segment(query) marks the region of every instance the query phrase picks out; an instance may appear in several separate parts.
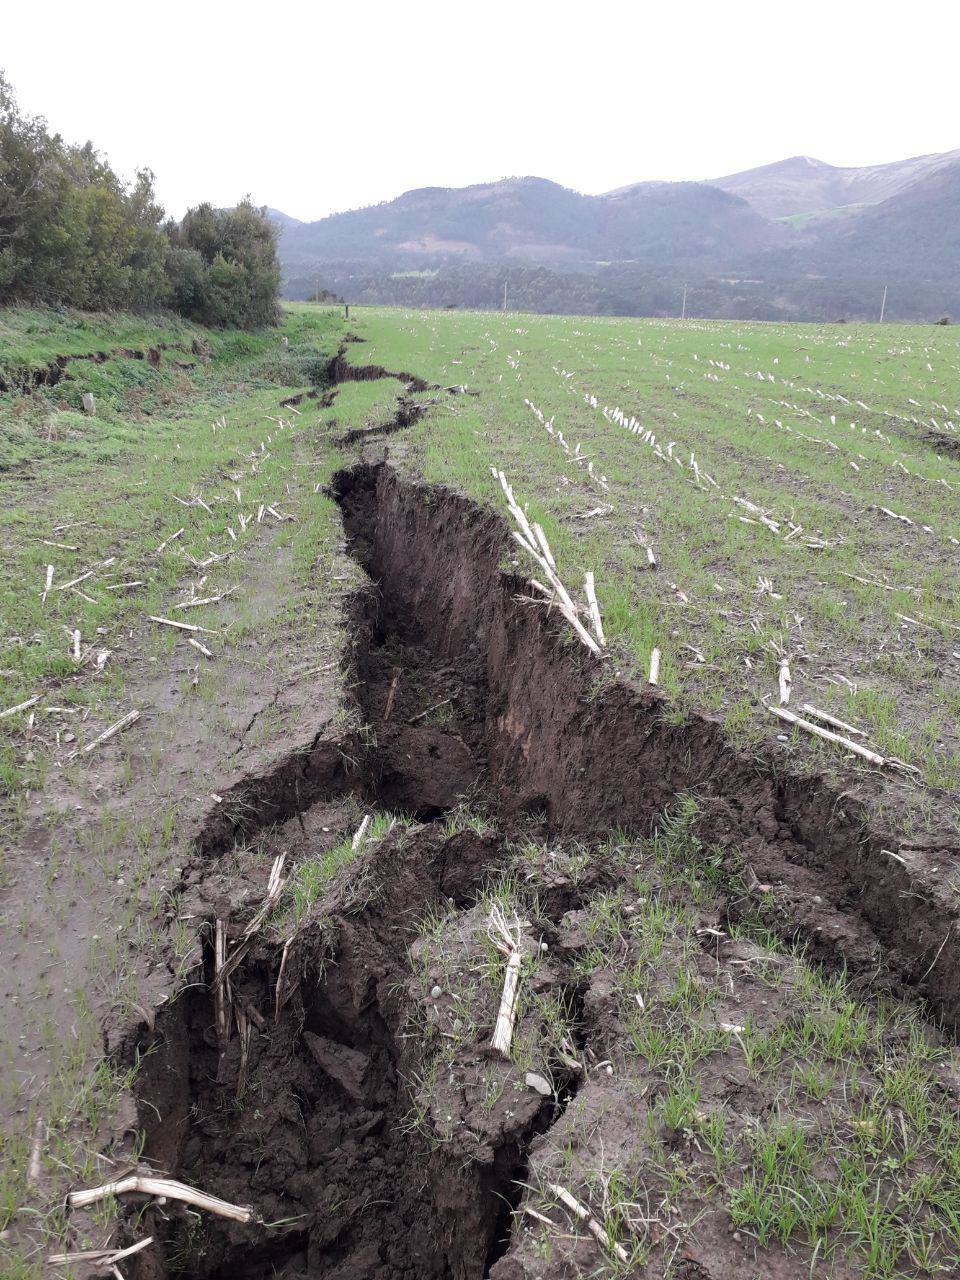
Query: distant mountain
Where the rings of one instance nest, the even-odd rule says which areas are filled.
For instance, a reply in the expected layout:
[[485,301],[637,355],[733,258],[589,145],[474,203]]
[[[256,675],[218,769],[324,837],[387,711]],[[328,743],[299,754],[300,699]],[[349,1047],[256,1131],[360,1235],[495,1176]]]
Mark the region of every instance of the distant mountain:
[[602,197],[592,197],[602,231],[597,248],[599,257],[647,263],[671,263],[709,261],[719,267],[742,261],[746,257],[788,242],[784,230],[768,221],[740,198],[707,183],[641,183]]
[[590,239],[589,198],[539,178],[519,178],[461,188],[428,187],[409,191],[389,202],[332,216],[303,226],[285,237],[287,252],[306,252],[322,258],[380,258],[398,255],[477,259],[486,255],[507,256],[516,251],[535,253],[546,245],[555,245],[560,254],[582,255]]
[[929,174],[960,160],[959,150],[924,155],[882,165],[856,168],[835,167],[808,156],[796,156],[771,164],[711,180],[711,184],[746,200],[763,216],[773,219],[825,211],[853,205],[875,204],[899,194]]
[[933,278],[938,273],[947,278],[956,278],[960,271],[960,155],[958,151],[954,160],[929,169],[924,175],[889,198],[860,210],[856,217],[821,223],[809,254],[823,270],[870,270],[882,263],[887,274],[896,279]]
[[710,182],[641,182],[593,197],[538,177],[517,177],[460,188],[427,187],[409,191],[391,201],[306,223],[271,210],[281,229],[279,248],[287,296],[309,297],[322,285],[352,301],[449,306],[496,306],[506,283],[513,304],[534,310],[623,314],[675,314],[686,290],[687,314],[772,319],[875,318],[882,285],[891,283],[888,318],[931,319],[960,307],[960,150],[861,169],[841,169],[803,156]]
[[302,221],[283,212],[277,209],[267,207],[266,212],[269,219],[277,224],[282,228],[298,226],[304,225]]
[[407,192],[393,201],[283,230],[284,260],[405,259],[474,261],[514,259],[557,264],[587,263],[622,258],[644,261],[721,259],[776,242],[780,233],[741,199],[713,187],[698,183],[642,184],[608,197],[587,196],[538,177],[521,177],[462,188],[425,188]]

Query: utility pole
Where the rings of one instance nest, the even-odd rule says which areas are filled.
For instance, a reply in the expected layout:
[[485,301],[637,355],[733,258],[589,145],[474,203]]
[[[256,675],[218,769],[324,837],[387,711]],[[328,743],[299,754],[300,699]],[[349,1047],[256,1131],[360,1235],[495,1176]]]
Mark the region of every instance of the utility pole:
[[319,276],[316,282],[316,290],[315,299],[316,303],[319,303],[320,283]]
[[885,311],[885,307],[887,296],[887,285],[884,285],[882,300],[879,319],[879,323],[883,323]]
[[687,293],[687,286],[685,283],[683,290],[682,311],[681,316],[681,320],[685,320],[686,305]]
[[502,309],[505,314],[507,307],[507,281],[505,278],[504,282],[503,299],[503,304]]

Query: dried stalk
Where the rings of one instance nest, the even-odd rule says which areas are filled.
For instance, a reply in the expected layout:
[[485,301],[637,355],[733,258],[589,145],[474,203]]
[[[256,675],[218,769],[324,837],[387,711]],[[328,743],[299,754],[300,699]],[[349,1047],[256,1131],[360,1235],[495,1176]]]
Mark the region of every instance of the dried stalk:
[[169,545],[184,533],[184,529],[182,526],[172,535],[163,541],[159,545],[155,550],[153,554],[158,555]]
[[[141,714],[139,710],[133,710],[111,726],[90,743],[82,747],[82,752],[86,754],[92,751],[98,746],[110,739],[125,728],[139,720]],[[74,757],[78,753],[74,750],[70,758]]]
[[58,585],[56,590],[61,592],[74,587],[84,581],[93,576],[94,570],[90,570],[65,583]]
[[601,645],[605,645],[605,640],[595,587],[594,575],[592,571],[588,571],[585,576],[585,591],[596,636],[598,641]]
[[33,706],[40,701],[41,695],[34,695],[34,696],[22,702],[7,708],[0,712],[0,720],[4,719]]
[[159,616],[151,615],[147,615],[148,619],[156,623],[192,633],[201,633],[213,635],[219,634],[218,631],[196,625],[169,619]]
[[593,652],[599,656],[601,649],[597,642],[580,621],[577,608],[559,577],[542,529],[531,525],[526,515],[517,503],[504,473],[492,468],[493,473],[498,479],[506,497],[510,512],[519,527],[519,531],[513,530],[513,537],[540,566],[558,599],[560,609],[581,640]]
[[768,711],[783,720],[813,735],[837,744],[866,760],[873,765],[881,767],[888,762],[884,757],[866,747],[847,738],[806,720],[782,707],[768,706]]
[[401,668],[395,668],[386,703],[382,719],[384,724],[389,720],[393,710],[399,681],[401,673]]
[[240,1098],[244,1092],[246,1085],[250,1045],[252,1034],[251,1025],[244,1010],[238,1006],[235,1011],[240,1045],[240,1058],[236,1089],[236,1097]]
[[360,848],[366,838],[368,830],[372,821],[371,815],[366,815],[354,835],[351,842],[351,849],[354,853]]
[[787,659],[783,658],[780,663],[778,678],[780,697],[780,701],[783,706],[789,703],[791,687],[791,674],[789,664]]
[[251,1206],[240,1206],[227,1202],[174,1180],[146,1175],[131,1175],[120,1180],[70,1194],[67,1199],[70,1208],[83,1208],[107,1198],[133,1193],[180,1201],[215,1215],[246,1224],[255,1220],[256,1216]]
[[558,1184],[548,1184],[549,1190],[573,1213],[581,1220],[603,1249],[611,1251],[624,1265],[630,1261],[630,1255],[624,1246],[613,1239],[609,1233],[593,1215],[589,1209],[575,1198],[570,1192]]
[[282,1004],[282,997],[283,981],[288,958],[288,954],[293,940],[293,935],[285,941],[282,954],[280,966],[278,974],[275,995],[275,999],[274,1020],[277,1021]]
[[660,668],[661,652],[659,648],[655,647],[652,651],[650,657],[649,676],[648,683],[654,686],[658,685]]
[[551,1227],[556,1230],[560,1229],[557,1223],[528,1204],[524,1204],[524,1212],[536,1220]]
[[214,951],[214,980],[213,984],[216,1034],[222,1053],[230,1040],[230,999],[229,986],[223,975],[227,955],[226,924],[225,920],[218,918],[215,922]]
[[193,599],[178,603],[174,607],[179,610],[202,606],[217,603],[236,593],[237,588],[232,587],[225,591],[211,597]]
[[406,722],[408,726],[418,722],[439,709],[453,701],[453,697],[448,697],[409,718]]
[[111,1249],[89,1250],[47,1256],[47,1263],[51,1265],[69,1265],[85,1262],[94,1265],[97,1270],[114,1269],[118,1262],[144,1250],[153,1243],[154,1237],[148,1236],[132,1245],[118,1250]]
[[30,1155],[26,1177],[27,1184],[35,1188],[39,1185],[42,1168],[42,1148],[44,1133],[44,1127],[42,1119],[38,1118],[35,1123]]
[[556,564],[551,550],[543,530],[539,523],[534,522],[531,527],[537,542],[546,560],[552,569],[556,572]]
[[522,961],[520,923],[515,914],[513,929],[509,927],[500,905],[495,905],[491,911],[488,927],[488,936],[500,952],[508,957],[501,999],[491,1046],[505,1057],[509,1057],[517,1009],[517,1001]]
[[265,897],[259,909],[247,924],[241,937],[233,951],[215,972],[214,981],[215,987],[223,983],[238,966],[248,951],[254,937],[266,920],[282,893],[287,881],[282,879],[282,873],[287,854],[282,852],[274,861],[269,878]]
[[846,733],[860,737],[866,737],[863,731],[823,711],[808,703],[804,703],[801,709],[808,715]]

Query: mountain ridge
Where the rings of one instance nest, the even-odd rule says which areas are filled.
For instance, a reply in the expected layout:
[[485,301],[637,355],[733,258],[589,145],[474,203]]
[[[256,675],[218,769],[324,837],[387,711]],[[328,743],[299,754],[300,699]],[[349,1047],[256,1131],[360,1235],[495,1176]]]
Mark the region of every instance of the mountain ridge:
[[290,296],[309,296],[320,276],[328,287],[346,294],[362,279],[365,301],[423,299],[448,305],[487,305],[496,275],[500,294],[505,271],[522,272],[532,307],[576,309],[577,304],[652,315],[636,307],[670,309],[669,297],[687,282],[699,290],[704,305],[742,316],[868,315],[881,284],[897,279],[904,317],[960,308],[960,153],[957,149],[859,169],[845,169],[799,155],[710,182],[642,182],[591,196],[535,175],[508,177],[461,187],[430,186],[410,189],[391,200],[306,223],[275,212],[285,287]]
[[834,166],[810,156],[796,156],[707,181],[745,199],[766,217],[777,218],[820,212],[855,204],[875,204],[900,193],[929,174],[960,160],[960,148],[947,152],[929,153],[879,165],[852,167]]

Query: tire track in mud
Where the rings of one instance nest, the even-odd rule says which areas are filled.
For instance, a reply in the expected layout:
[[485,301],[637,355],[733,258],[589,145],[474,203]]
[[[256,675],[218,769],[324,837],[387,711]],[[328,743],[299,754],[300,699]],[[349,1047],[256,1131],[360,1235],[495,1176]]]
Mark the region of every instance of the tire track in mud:
[[[678,791],[696,791],[701,803],[700,835],[747,866],[785,935],[800,931],[820,958],[842,962],[872,982],[882,955],[885,984],[923,995],[955,1027],[960,1001],[953,977],[960,954],[954,906],[936,868],[956,847],[925,848],[868,829],[857,806],[818,778],[779,776],[729,745],[718,722],[696,715],[676,725],[659,693],[611,680],[595,692],[598,664],[568,644],[545,615],[517,601],[525,583],[499,569],[508,538],[499,516],[452,492],[406,480],[384,463],[346,468],[333,479],[350,550],[371,577],[351,605],[352,669],[360,718],[375,733],[312,739],[263,776],[236,783],[204,824],[184,885],[192,913],[207,921],[229,914],[233,849],[260,838],[262,853],[285,850],[296,860],[330,844],[349,797],[416,819],[405,838],[388,835],[362,855],[358,873],[330,887],[318,917],[293,942],[280,994],[281,948],[261,943],[233,977],[236,1006],[257,1014],[243,1067],[241,1037],[217,1044],[208,989],[195,984],[163,1013],[137,1046],[147,1052],[137,1091],[148,1159],[287,1225],[273,1230],[212,1224],[198,1237],[188,1220],[147,1218],[184,1276],[256,1276],[272,1266],[291,1276],[480,1278],[510,1250],[512,1220],[531,1142],[557,1121],[578,1087],[576,1076],[558,1066],[561,1087],[555,1100],[528,1091],[455,1140],[433,1149],[407,1127],[410,1084],[421,1064],[406,1025],[411,944],[418,920],[432,903],[464,909],[505,857],[504,835],[535,816],[541,830],[593,840],[618,825],[647,833]],[[500,817],[501,832],[446,834],[438,820],[460,803],[482,797]],[[547,926],[578,905],[584,886],[563,885],[547,896]],[[236,1096],[240,1072],[259,1081],[256,1099]],[[558,959],[554,981],[570,984],[570,973]],[[213,975],[208,941],[204,976]]]

